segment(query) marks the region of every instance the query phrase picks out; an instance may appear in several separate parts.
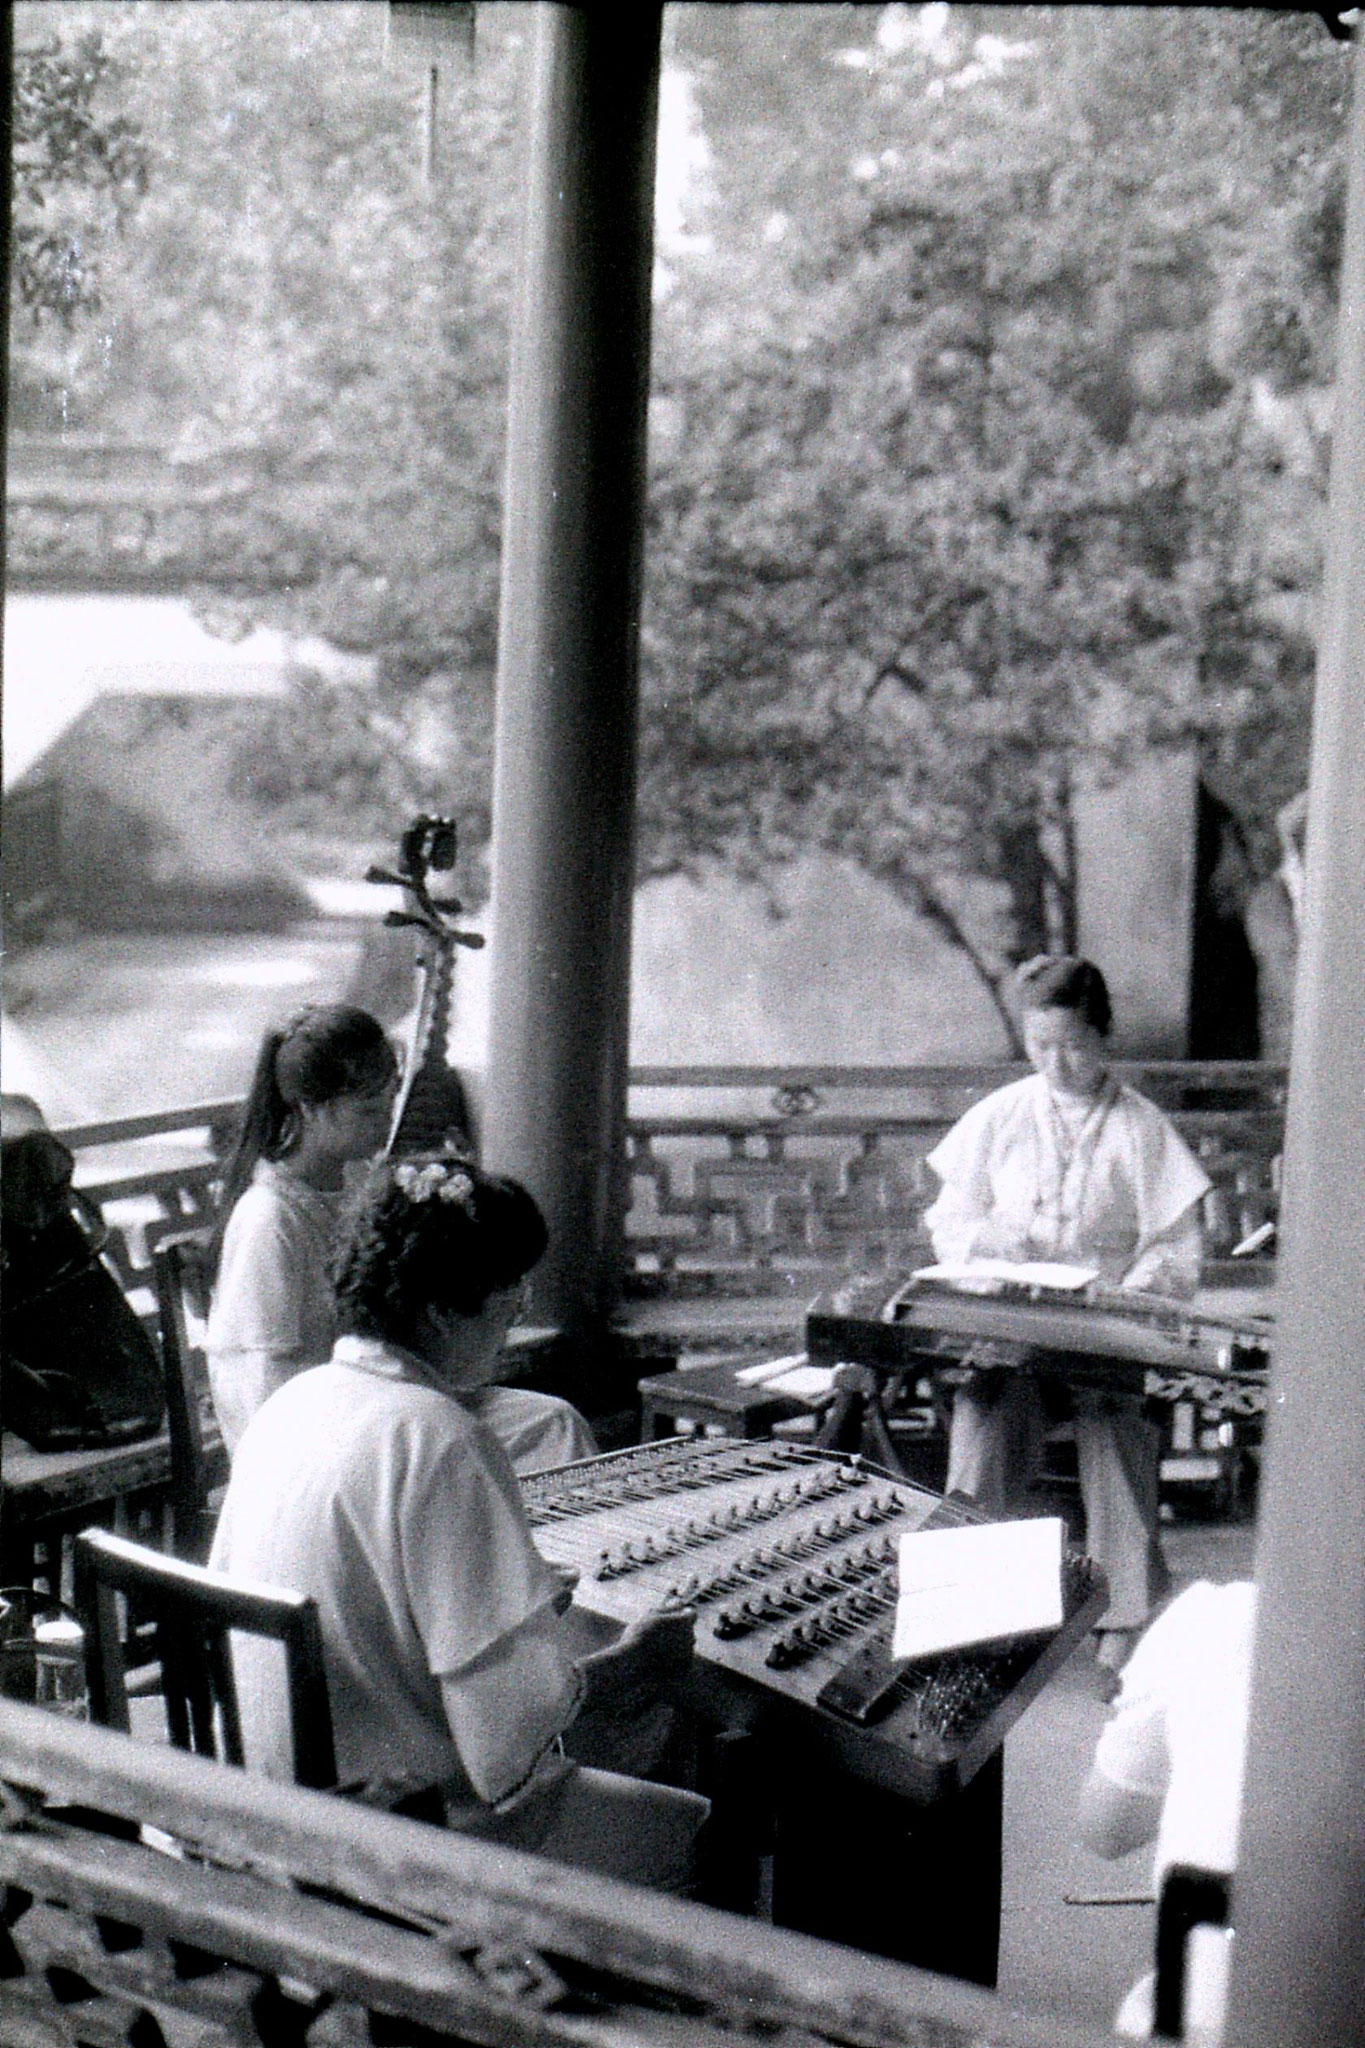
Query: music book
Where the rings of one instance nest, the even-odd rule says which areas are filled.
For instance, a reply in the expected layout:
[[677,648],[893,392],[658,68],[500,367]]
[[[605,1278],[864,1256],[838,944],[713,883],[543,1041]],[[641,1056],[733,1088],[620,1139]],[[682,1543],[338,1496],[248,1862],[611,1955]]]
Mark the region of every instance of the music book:
[[1055,1261],[1014,1261],[991,1258],[979,1258],[941,1262],[916,1270],[912,1276],[915,1281],[929,1280],[969,1291],[991,1292],[1003,1287],[1044,1288],[1057,1291],[1079,1292],[1099,1279],[1099,1267]]
[[899,1589],[892,1645],[893,1659],[906,1660],[1061,1626],[1063,1616],[1062,1595],[1063,1524],[1060,1518],[1043,1518],[914,1532],[901,1537],[899,1547]]

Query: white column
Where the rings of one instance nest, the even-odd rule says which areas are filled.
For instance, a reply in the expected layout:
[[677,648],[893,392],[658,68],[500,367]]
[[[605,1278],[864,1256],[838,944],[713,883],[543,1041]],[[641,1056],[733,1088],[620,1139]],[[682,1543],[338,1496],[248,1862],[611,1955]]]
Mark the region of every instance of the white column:
[[1330,522],[1310,780],[1307,907],[1299,964],[1287,1128],[1276,1350],[1257,1564],[1260,1601],[1241,1845],[1235,1889],[1236,1944],[1227,2040],[1243,2048],[1340,2048],[1365,2042],[1365,46],[1357,49],[1330,494]]

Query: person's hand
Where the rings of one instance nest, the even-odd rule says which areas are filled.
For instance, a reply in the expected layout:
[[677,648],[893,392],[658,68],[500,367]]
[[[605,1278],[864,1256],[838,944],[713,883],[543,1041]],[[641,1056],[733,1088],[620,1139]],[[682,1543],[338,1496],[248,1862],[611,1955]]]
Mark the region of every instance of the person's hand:
[[551,1570],[562,1583],[552,1600],[553,1611],[560,1616],[567,1614],[572,1604],[574,1593],[581,1575],[577,1569],[557,1564],[551,1563]]
[[682,1680],[691,1664],[693,1651],[694,1613],[688,1610],[648,1618],[628,1626],[614,1644],[581,1660],[580,1667],[586,1681],[583,1711],[622,1719],[643,1713]]

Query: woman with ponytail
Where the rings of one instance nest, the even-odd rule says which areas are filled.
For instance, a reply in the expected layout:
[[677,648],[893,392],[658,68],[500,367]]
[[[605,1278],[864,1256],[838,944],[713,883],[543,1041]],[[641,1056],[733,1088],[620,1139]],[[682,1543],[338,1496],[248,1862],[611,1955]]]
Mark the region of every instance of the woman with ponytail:
[[217,1273],[206,1339],[213,1402],[230,1454],[252,1416],[274,1390],[303,1368],[327,1358],[336,1335],[336,1313],[329,1275],[346,1164],[374,1156],[384,1145],[397,1087],[397,1060],[379,1022],[365,1011],[344,1006],[313,1006],[264,1036],[224,1190],[217,1253]]
[[[377,1155],[386,1141],[397,1088],[398,1064],[381,1025],[369,1012],[347,1006],[312,1006],[264,1037],[245,1109],[239,1141],[225,1181],[215,1283],[206,1340],[213,1403],[230,1455],[252,1417],[273,1392],[303,1369],[328,1360],[339,1329],[330,1272],[336,1250],[346,1167]],[[490,1384],[479,1396],[480,1418],[499,1437],[517,1473],[532,1472],[595,1455],[596,1445],[586,1422],[569,1403],[547,1394]]]

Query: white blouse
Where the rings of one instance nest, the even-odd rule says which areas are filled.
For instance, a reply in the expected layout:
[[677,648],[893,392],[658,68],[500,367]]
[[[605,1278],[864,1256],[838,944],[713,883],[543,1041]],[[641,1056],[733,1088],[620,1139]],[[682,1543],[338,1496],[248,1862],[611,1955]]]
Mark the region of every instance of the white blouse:
[[926,1160],[944,1184],[925,1218],[938,1258],[959,1259],[982,1255],[1021,1259],[1053,1259],[1098,1265],[1105,1283],[1188,1295],[1198,1283],[1202,1240],[1198,1205],[1212,1182],[1167,1117],[1141,1094],[1109,1078],[1094,1103],[1083,1107],[1057,1099],[1042,1075],[1032,1075],[992,1093],[962,1116]]
[[327,1360],[337,1335],[337,1316],[329,1274],[337,1234],[341,1197],[317,1190],[270,1162],[262,1161],[233,1209],[225,1233],[205,1338],[214,1409],[231,1455],[252,1416],[272,1393],[304,1368]]

